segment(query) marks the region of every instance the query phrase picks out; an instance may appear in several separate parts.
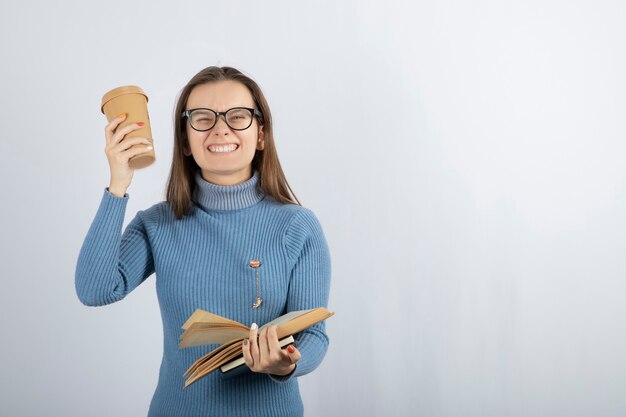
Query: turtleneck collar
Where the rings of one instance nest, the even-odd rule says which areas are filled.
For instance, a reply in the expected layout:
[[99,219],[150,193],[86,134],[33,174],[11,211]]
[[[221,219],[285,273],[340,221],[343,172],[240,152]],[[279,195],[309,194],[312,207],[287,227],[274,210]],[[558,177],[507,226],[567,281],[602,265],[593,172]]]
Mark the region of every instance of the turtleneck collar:
[[195,172],[195,181],[196,185],[193,195],[193,200],[205,209],[212,210],[235,210],[249,207],[257,203],[263,199],[265,195],[259,186],[259,172],[255,170],[252,177],[248,180],[242,183],[230,186],[217,185],[206,181],[201,174],[201,169]]

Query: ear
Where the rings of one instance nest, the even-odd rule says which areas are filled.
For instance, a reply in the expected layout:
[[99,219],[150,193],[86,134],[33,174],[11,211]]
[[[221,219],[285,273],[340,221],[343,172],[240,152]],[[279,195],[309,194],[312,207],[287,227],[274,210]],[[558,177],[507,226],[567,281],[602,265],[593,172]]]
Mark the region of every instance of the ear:
[[263,150],[264,148],[265,143],[264,142],[264,134],[263,127],[262,125],[259,129],[258,140],[256,149],[259,150]]
[[192,153],[188,145],[186,144],[184,145],[183,146],[183,151],[184,155],[188,157],[188,156],[192,155]]

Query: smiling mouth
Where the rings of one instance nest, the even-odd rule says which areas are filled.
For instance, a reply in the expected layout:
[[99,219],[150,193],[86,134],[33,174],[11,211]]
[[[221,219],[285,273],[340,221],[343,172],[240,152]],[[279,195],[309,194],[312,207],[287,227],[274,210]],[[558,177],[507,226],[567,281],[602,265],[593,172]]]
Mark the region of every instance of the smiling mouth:
[[227,153],[232,152],[238,149],[239,145],[235,144],[231,144],[221,145],[213,144],[215,145],[210,145],[206,148],[212,153]]

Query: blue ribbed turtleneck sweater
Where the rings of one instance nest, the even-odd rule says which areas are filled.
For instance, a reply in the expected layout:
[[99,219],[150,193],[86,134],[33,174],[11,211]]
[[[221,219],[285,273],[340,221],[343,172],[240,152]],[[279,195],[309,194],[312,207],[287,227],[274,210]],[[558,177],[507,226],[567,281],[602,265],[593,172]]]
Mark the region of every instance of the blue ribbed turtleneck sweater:
[[[311,211],[298,205],[279,203],[262,192],[258,185],[258,171],[246,182],[232,186],[220,186],[205,181],[198,170],[195,177],[192,212],[178,221],[165,201],[137,213],[122,233],[128,194],[118,198],[106,190],[79,254],[76,271],[76,290],[79,298],[85,305],[98,306],[119,301],[154,273],[164,332],[163,358],[157,386],[149,410],[148,416],[296,416],[304,414],[296,377],[313,371],[324,358],[328,343],[323,322],[296,335],[296,344],[302,355],[294,372],[285,378],[248,371],[234,378],[225,378],[217,371],[183,389],[183,373],[194,361],[217,345],[177,349],[182,324],[198,307],[249,325],[256,323],[261,325],[289,311],[327,306],[330,281],[330,260],[328,248],[319,222]],[[247,264],[252,260],[259,260],[259,292],[264,303],[257,309],[251,308],[256,296],[255,271]]]

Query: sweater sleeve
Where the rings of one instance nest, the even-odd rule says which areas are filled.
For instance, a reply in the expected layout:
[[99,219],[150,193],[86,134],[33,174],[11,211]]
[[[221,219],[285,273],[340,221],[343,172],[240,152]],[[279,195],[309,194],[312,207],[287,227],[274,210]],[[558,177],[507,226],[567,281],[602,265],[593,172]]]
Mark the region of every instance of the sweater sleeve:
[[122,299],[154,272],[154,266],[152,252],[142,211],[138,212],[134,219],[130,222],[122,235],[122,229],[126,207],[128,200],[128,193],[121,197],[116,196],[109,192],[107,187],[104,192],[99,208],[85,238],[78,257],[75,275],[75,287],[79,300],[84,304],[90,306],[99,306],[109,304]]
[[[312,212],[308,209],[298,210],[287,231],[285,238],[285,245],[288,255],[292,262],[292,266],[287,303],[287,311],[310,309],[318,307],[327,307],[329,295],[331,274],[331,267],[329,250],[320,223]],[[319,366],[325,355],[329,342],[325,329],[325,322],[321,322],[295,335],[295,344],[302,356],[296,365],[295,371],[285,377],[271,376],[276,382],[284,382],[292,378],[304,375],[312,371]]]

